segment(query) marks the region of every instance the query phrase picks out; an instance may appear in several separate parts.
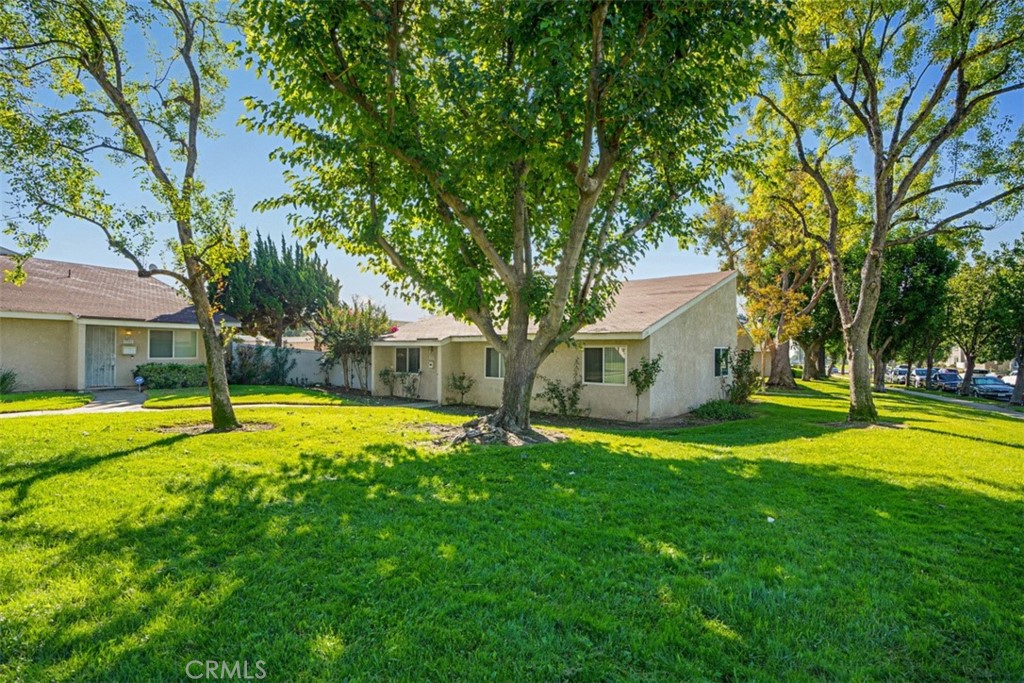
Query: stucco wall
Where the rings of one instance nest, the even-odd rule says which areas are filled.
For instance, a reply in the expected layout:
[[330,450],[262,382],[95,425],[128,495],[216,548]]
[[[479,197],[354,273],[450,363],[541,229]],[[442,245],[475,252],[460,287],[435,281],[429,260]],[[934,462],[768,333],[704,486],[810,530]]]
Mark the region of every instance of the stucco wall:
[[[542,363],[534,387],[534,395],[543,390],[545,378],[570,383],[583,372],[583,348],[590,346],[607,346],[626,347],[627,371],[637,366],[641,357],[649,355],[647,340],[611,340],[606,342],[582,342],[576,346],[561,346]],[[460,342],[451,344],[453,354],[458,359],[450,365],[445,361],[444,370],[446,377],[452,372],[465,372],[476,379],[475,385],[465,398],[468,403],[495,408],[500,403],[503,380],[485,377],[485,350],[489,344],[478,342]],[[627,420],[635,419],[636,399],[633,387],[626,385],[584,384],[581,394],[581,407],[589,412],[592,417]],[[536,411],[547,411],[552,409],[545,401],[535,398],[530,405]],[[648,408],[648,395],[643,395],[640,404],[641,420],[646,419]]]
[[734,277],[652,334],[649,339],[651,354],[663,354],[662,371],[651,392],[651,419],[668,418],[685,412],[709,400],[724,397],[722,378],[714,377],[714,348],[719,347],[736,348],[736,286]]
[[76,388],[76,365],[74,361],[77,337],[74,323],[70,321],[59,321],[0,318],[0,366],[14,369],[17,373],[18,389],[27,391],[38,390],[63,390]]
[[[440,401],[438,378],[438,346],[418,346],[420,350],[420,371],[415,398],[433,401]],[[372,365],[373,378],[373,394],[379,396],[389,396],[389,389],[377,379],[377,373],[384,368],[395,369],[396,359],[396,352],[395,347],[386,347],[378,346],[373,348]],[[395,384],[394,392],[395,396],[404,397],[401,382]],[[446,369],[442,371],[447,373]]]
[[[134,379],[133,372],[137,366],[147,363],[205,364],[206,355],[201,335],[198,330],[194,330],[197,336],[197,357],[193,358],[153,359],[149,358],[149,329],[144,327],[115,327],[115,354],[116,358],[115,383],[117,387],[129,387],[134,386]],[[134,340],[136,349],[135,356],[123,354],[124,343],[128,340]]]

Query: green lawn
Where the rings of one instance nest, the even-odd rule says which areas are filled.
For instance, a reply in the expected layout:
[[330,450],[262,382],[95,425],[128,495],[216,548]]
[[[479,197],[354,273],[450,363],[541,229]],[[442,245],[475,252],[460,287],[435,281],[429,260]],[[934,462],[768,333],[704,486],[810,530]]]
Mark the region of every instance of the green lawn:
[[928,390],[923,388],[907,387],[899,384],[896,388],[921,394],[952,398],[969,402],[1000,406],[1004,408],[1008,408],[1017,412],[1024,412],[1024,407],[1015,405],[1011,405],[1006,401],[999,401],[992,399],[970,396],[963,396],[958,393],[950,392],[944,392],[937,390]]
[[160,429],[204,420],[194,411],[25,418],[0,424],[0,680],[184,680],[185,664],[194,659],[263,661],[268,680],[839,680],[1020,680],[1024,663],[1024,421],[913,397],[886,395],[877,401],[888,426],[865,429],[834,426],[846,413],[843,390],[830,381],[799,392],[765,398],[750,420],[657,433],[565,429],[571,441],[519,449],[475,447],[450,451],[421,446],[424,421],[453,423],[463,419],[403,408],[251,409],[243,418],[275,425],[267,431],[189,436]]
[[[317,390],[287,386],[241,385],[234,385],[230,388],[233,405],[258,404],[333,405],[345,405],[351,403],[340,397]],[[145,408],[175,408],[209,406],[209,393],[206,387],[191,388],[152,390],[147,391],[148,398],[144,403]]]
[[0,395],[0,413],[70,409],[80,407],[87,404],[92,400],[93,396],[87,393],[63,392],[50,391],[52,392],[24,392]]

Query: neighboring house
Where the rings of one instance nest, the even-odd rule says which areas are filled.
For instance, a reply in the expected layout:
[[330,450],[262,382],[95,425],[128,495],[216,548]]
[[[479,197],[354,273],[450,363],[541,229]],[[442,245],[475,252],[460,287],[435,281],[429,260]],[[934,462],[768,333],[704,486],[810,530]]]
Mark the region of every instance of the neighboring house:
[[[984,362],[976,361],[975,365],[975,369],[979,369],[1000,374],[1006,374],[1016,368],[1016,360],[1011,360],[993,361],[989,360]],[[959,346],[954,345],[951,350],[949,356],[943,365],[962,371],[966,368],[966,356]],[[941,365],[937,361],[935,365]]]
[[[72,390],[133,386],[133,369],[144,362],[205,363],[205,354],[192,304],[168,285],[156,279],[139,277],[136,271],[33,258],[24,263],[27,278],[20,287],[4,281],[0,286],[0,366],[16,371],[19,390]],[[0,271],[13,269],[14,263],[5,254],[0,256]],[[222,325],[237,326],[232,318],[217,316]]]
[[759,346],[755,344],[752,337],[746,327],[743,319],[738,319],[737,324],[736,343],[734,349],[736,352],[746,350],[752,350],[751,367],[763,376],[767,377],[770,372],[770,366],[769,359]]
[[[635,393],[626,375],[644,357],[663,356],[661,373],[652,389],[640,398],[640,420],[671,418],[714,398],[723,397],[723,386],[728,380],[727,350],[736,344],[736,273],[731,271],[624,282],[606,318],[581,329],[570,344],[561,346],[541,364],[534,391],[542,391],[545,378],[570,383],[581,377],[583,384],[581,406],[596,418],[634,419]],[[446,389],[449,376],[465,372],[477,381],[465,399],[477,405],[495,407],[500,404],[504,360],[474,326],[444,315],[410,323],[374,343],[372,363],[375,373],[386,367],[400,373],[419,373],[418,397],[447,404],[458,398]],[[374,388],[375,395],[387,395],[388,388],[378,381]],[[537,398],[532,403],[535,410],[549,409]]]

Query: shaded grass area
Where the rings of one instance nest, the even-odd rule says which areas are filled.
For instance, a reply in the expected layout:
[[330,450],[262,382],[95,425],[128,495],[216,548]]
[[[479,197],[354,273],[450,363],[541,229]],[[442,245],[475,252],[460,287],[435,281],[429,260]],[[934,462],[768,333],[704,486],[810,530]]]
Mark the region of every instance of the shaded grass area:
[[156,427],[202,420],[192,412],[46,417],[4,424],[0,437],[0,680],[179,680],[189,659],[263,660],[270,680],[375,679],[510,680],[871,679],[1018,679],[1024,668],[1024,573],[1020,530],[1024,524],[1024,433],[1015,420],[904,396],[878,397],[883,417],[902,428],[836,429],[846,410],[844,391],[833,383],[815,383],[801,394],[766,397],[748,421],[662,432],[567,430],[572,441],[515,449],[494,447],[441,451],[419,448],[422,422],[458,422],[461,417],[399,408],[251,410],[245,419],[276,424],[271,431],[190,436],[156,433]]
[[[317,390],[290,386],[250,385],[232,385],[230,389],[232,401],[234,405],[259,404],[324,405],[350,405],[351,401],[336,395]],[[152,390],[147,392],[148,398],[143,404],[145,408],[175,408],[209,406],[209,391],[206,386],[174,389]]]
[[1001,401],[981,397],[967,396],[952,392],[944,392],[914,387],[907,387],[900,385],[894,388],[928,396],[935,396],[940,398],[949,398],[974,403],[998,406],[1018,412],[1024,412],[1024,407],[1011,404],[1007,401]]
[[86,393],[50,391],[52,392],[23,392],[0,395],[0,413],[71,409],[80,407],[89,403],[93,398],[92,394]]

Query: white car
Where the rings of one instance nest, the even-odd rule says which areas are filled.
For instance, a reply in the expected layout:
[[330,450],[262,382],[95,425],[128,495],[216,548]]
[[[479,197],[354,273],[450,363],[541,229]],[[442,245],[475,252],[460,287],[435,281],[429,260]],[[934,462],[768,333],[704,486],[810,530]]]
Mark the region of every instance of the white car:
[[1016,382],[1018,374],[1016,370],[1002,377],[1002,381],[1010,386],[1014,386]]

